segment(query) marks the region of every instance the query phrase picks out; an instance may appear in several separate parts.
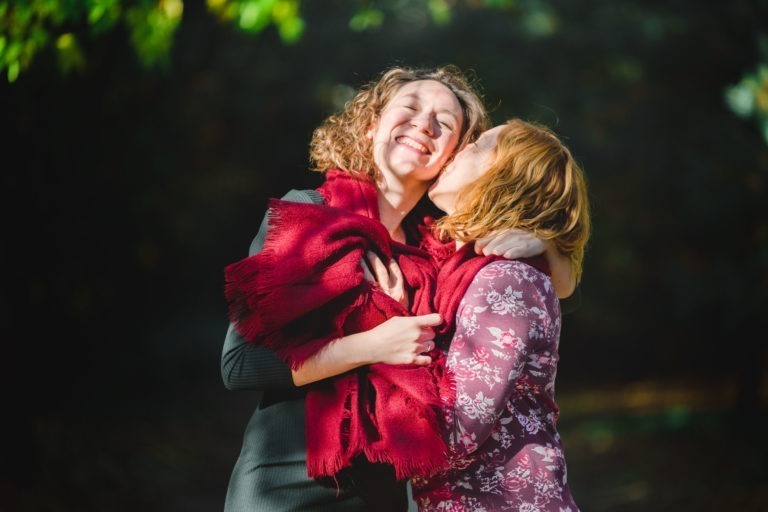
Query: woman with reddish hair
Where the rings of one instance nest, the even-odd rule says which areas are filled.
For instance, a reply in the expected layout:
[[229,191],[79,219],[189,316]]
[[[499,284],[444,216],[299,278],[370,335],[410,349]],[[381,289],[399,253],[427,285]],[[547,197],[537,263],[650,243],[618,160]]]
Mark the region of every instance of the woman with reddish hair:
[[445,438],[450,454],[450,467],[435,475],[413,479],[414,495],[420,511],[495,511],[500,510],[570,512],[578,511],[568,486],[563,448],[556,427],[558,412],[554,394],[562,313],[546,259],[539,257],[514,261],[475,255],[472,243],[492,232],[508,229],[522,229],[553,243],[570,262],[574,277],[580,278],[584,252],[591,228],[585,177],[569,151],[549,128],[513,119],[484,133],[477,142],[459,152],[427,193],[434,203],[448,214],[436,223],[437,233],[456,250],[440,268],[435,305],[448,324],[447,371],[455,386],[455,395],[446,406]]

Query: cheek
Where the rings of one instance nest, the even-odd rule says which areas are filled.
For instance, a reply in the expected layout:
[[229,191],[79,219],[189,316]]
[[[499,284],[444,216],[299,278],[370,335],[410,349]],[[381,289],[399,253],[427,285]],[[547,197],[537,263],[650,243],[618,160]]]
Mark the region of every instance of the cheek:
[[442,145],[441,154],[442,160],[446,161],[452,156],[458,145],[458,136],[451,136],[450,138],[446,138]]
[[458,190],[474,182],[478,178],[477,166],[474,159],[470,158],[466,158],[462,163],[462,165],[457,168],[453,181],[454,187]]

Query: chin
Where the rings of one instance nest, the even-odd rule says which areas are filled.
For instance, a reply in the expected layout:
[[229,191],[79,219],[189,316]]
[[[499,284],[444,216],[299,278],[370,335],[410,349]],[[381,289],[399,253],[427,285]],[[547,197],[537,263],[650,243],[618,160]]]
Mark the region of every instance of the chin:
[[447,214],[448,212],[447,208],[445,204],[445,198],[438,195],[440,194],[434,195],[431,190],[427,193],[429,198],[435,206]]

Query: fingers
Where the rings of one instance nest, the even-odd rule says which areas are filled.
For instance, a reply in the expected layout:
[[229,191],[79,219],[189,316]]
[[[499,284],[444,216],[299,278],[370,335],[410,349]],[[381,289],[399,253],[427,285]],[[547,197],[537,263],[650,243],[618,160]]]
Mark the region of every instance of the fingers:
[[474,248],[476,253],[481,255],[486,254],[485,249],[488,244],[493,238],[493,232],[492,234],[483,238],[476,240],[474,244]]
[[519,244],[521,240],[520,235],[526,235],[527,233],[523,231],[515,229],[506,229],[508,230],[495,231],[482,238],[475,242],[475,249],[476,253],[486,255],[501,255],[506,250],[510,249],[513,246],[510,244]]
[[401,303],[401,305],[407,309],[409,308],[409,299],[405,287],[405,280],[396,259],[393,256],[389,261],[387,265],[391,282],[391,290],[390,295]]
[[366,251],[366,259],[372,269],[378,283],[384,286],[389,286],[390,278],[387,268],[381,258],[373,251]]
[[388,266],[388,270],[391,277],[395,282],[399,283],[403,283],[404,279],[400,268],[397,262],[394,257],[389,260]]
[[525,243],[527,237],[531,236],[526,232],[512,229],[493,233],[492,238],[488,243],[484,249],[484,254],[489,255],[493,254],[498,255],[502,255],[505,251],[516,248]]
[[501,253],[502,254],[494,253],[494,254],[503,256],[506,259],[514,259],[526,257],[526,253],[528,252],[525,247],[513,247],[515,248],[508,249]]
[[418,325],[423,326],[436,326],[442,323],[442,316],[438,313],[432,313],[430,314],[412,317]]
[[425,355],[420,355],[415,357],[412,364],[414,364],[424,366],[431,364],[432,360],[431,356]]
[[502,246],[499,247],[495,250],[494,254],[503,256],[504,258],[509,259],[525,258],[535,256],[544,252],[544,245],[538,238],[532,238],[532,239],[513,247],[509,248]]
[[372,283],[373,283],[377,282],[375,278],[371,272],[369,267],[365,260],[361,260],[360,263],[364,273],[364,279]]
[[425,342],[433,340],[435,336],[434,332],[431,328],[427,327],[421,327],[419,336],[416,340],[420,342]]
[[510,259],[530,257],[543,253],[546,248],[545,242],[536,237],[535,235],[529,232],[514,229],[500,232],[496,232],[483,239],[484,243],[479,250],[476,242],[475,249],[478,254],[491,255],[498,255]]

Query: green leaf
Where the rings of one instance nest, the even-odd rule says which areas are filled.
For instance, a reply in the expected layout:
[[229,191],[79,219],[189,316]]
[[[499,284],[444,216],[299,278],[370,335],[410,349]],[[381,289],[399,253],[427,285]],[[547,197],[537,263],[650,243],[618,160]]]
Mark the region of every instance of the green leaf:
[[377,9],[366,9],[357,13],[350,19],[349,24],[350,29],[359,32],[378,27],[383,23],[383,12]]
[[7,77],[9,82],[13,83],[17,79],[19,75],[20,68],[20,64],[18,60],[15,60],[8,65]]
[[264,2],[259,0],[248,0],[240,4],[238,24],[241,29],[251,32],[260,32],[269,24],[271,17],[271,6],[267,5],[268,2]]
[[60,35],[56,42],[56,46],[59,65],[63,73],[67,73],[76,69],[83,69],[85,66],[85,58],[80,48],[76,38],[71,32]]
[[429,0],[427,4],[434,23],[438,25],[447,25],[451,19],[451,9],[445,0]]
[[751,115],[754,109],[754,96],[750,89],[743,82],[741,83],[727,88],[725,92],[725,100],[730,109],[739,117],[745,118]]
[[278,23],[298,17],[299,8],[299,4],[297,0],[277,0],[272,8],[272,19]]
[[101,20],[105,13],[107,8],[105,4],[97,4],[92,6],[88,14],[88,21],[90,25],[96,24],[100,20]]
[[297,16],[280,22],[278,26],[278,31],[282,40],[286,43],[292,44],[298,41],[301,37],[305,28],[305,24],[304,20]]

